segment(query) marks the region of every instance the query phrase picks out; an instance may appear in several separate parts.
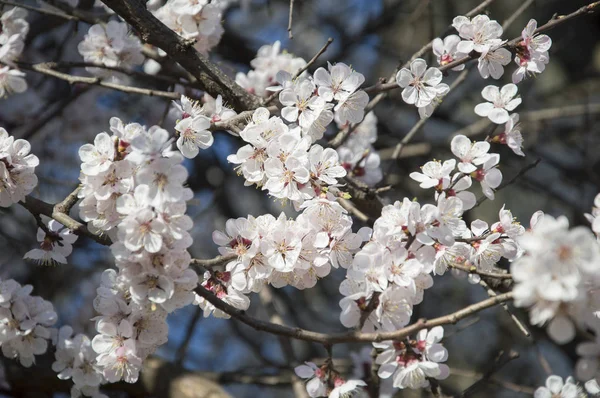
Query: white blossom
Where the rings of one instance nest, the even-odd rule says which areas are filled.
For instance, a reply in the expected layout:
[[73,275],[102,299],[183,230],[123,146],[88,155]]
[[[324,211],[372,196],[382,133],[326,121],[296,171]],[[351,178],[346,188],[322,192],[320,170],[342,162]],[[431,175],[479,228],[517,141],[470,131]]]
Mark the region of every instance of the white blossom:
[[493,123],[500,124],[506,123],[509,119],[509,112],[514,110],[521,102],[520,98],[514,98],[517,94],[517,86],[514,84],[507,84],[500,89],[496,86],[490,85],[485,87],[482,91],[482,95],[488,102],[478,104],[475,108],[475,113],[480,116],[489,118]]

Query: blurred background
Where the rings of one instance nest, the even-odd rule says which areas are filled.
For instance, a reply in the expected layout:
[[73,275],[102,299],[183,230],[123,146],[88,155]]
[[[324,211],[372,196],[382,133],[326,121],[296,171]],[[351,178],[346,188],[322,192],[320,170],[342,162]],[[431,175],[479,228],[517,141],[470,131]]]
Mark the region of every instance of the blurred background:
[[[546,72],[519,85],[523,102],[517,110],[521,115],[526,158],[517,157],[506,147],[500,148],[502,173],[507,181],[539,157],[541,163],[497,194],[496,201],[487,201],[465,216],[467,223],[478,218],[494,223],[503,204],[526,226],[535,210],[568,217],[572,225],[587,224],[582,213],[589,212],[600,184],[600,14],[582,17],[548,32],[553,41]],[[245,0],[241,3],[233,2],[224,14],[225,35],[210,57],[232,76],[247,70],[259,47],[279,40],[287,51],[309,60],[331,36],[334,41],[312,69],[330,62],[345,62],[366,76],[366,87],[389,75],[424,45],[447,30],[453,18],[476,7],[478,0],[295,0],[292,41],[287,35],[289,0]],[[77,149],[107,129],[110,116],[150,126],[159,123],[172,132],[175,120],[165,117],[170,100],[115,92],[97,86],[85,87],[28,72],[29,90],[0,101],[0,125],[15,137],[28,139],[41,164],[36,171],[40,182],[33,195],[51,204],[62,199],[78,185],[79,164]],[[319,346],[299,341],[288,342],[251,329],[234,320],[204,319],[196,307],[189,306],[170,315],[169,342],[156,353],[160,367],[152,376],[167,383],[170,371],[182,369],[214,379],[233,397],[293,397],[287,349],[291,347],[296,361],[324,359],[326,352]],[[526,339],[499,306],[446,329],[451,377],[440,384],[447,395],[458,394],[487,372],[502,352],[518,351],[519,357],[494,374],[473,397],[531,397],[534,388],[545,383],[547,361],[553,373],[566,376],[574,374],[576,342],[560,347],[550,341],[543,330],[530,327],[534,339]],[[385,179],[378,185],[394,187],[382,194],[386,203],[416,197],[422,204],[431,200],[430,193],[420,189],[407,175],[429,160],[450,158],[449,140],[459,132],[482,140],[487,132],[473,111],[485,84],[507,84],[515,65],[511,63],[500,82],[482,79],[472,63],[466,81],[451,92],[397,160],[390,159],[393,148],[419,119],[415,108],[404,103],[396,89],[375,109],[379,136],[374,148],[380,150]],[[43,267],[22,261],[23,254],[36,246],[34,218],[23,209],[17,206],[0,210],[0,277],[34,285],[34,293],[56,304],[60,324],[71,324],[76,331],[93,335],[92,302],[102,270],[114,266],[109,249],[85,238],[78,239],[68,265]],[[223,229],[226,219],[267,213],[294,212],[252,187],[245,187],[225,157],[238,149],[240,141],[224,132],[216,132],[214,145],[186,164],[190,172],[189,185],[196,193],[187,210],[194,220],[192,257],[209,259],[218,253],[210,235],[216,229]],[[338,288],[345,270],[337,270],[309,290],[273,289],[251,297],[250,315],[266,319],[276,311],[287,325],[322,331],[341,331]],[[34,63],[48,61],[82,61],[76,47],[90,27],[86,24],[29,12],[31,27],[22,61]],[[488,296],[483,289],[449,273],[435,279],[434,287],[426,291],[424,303],[416,307],[412,318],[442,316]],[[531,17],[541,25],[554,16],[569,13],[590,1],[538,0],[519,15],[502,37],[510,39],[518,36]],[[522,4],[521,0],[496,0],[487,11],[491,18],[502,23]],[[333,357],[339,358],[339,368],[352,372],[350,354],[370,345],[336,344]],[[429,391],[397,393],[402,397],[429,396]],[[137,394],[124,390],[111,393],[123,397]],[[93,1],[80,0],[80,8],[91,8]],[[527,313],[514,311],[520,319],[527,320]],[[423,57],[433,64],[433,53]],[[18,0],[37,7],[36,1]],[[456,73],[443,80],[450,84]],[[356,220],[355,231],[362,225]]]

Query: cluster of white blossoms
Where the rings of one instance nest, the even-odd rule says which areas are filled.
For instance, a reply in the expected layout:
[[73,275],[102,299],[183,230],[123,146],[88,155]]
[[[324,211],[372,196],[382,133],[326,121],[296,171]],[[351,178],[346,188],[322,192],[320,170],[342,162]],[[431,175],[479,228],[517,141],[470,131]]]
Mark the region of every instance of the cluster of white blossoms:
[[222,24],[222,11],[227,5],[227,1],[217,0],[168,0],[164,5],[153,12],[157,19],[158,19],[182,37],[188,40],[193,40],[193,47],[202,54],[208,55],[209,51],[219,43],[224,32]]
[[572,377],[568,377],[564,382],[562,377],[555,375],[550,375],[547,379],[544,386],[537,388],[534,393],[534,398],[576,398],[597,397],[600,393],[600,387],[597,381],[593,379],[586,382],[583,388],[578,385]]
[[549,62],[549,56],[548,52],[552,44],[551,38],[544,34],[536,34],[537,24],[535,20],[531,19],[526,27],[522,31],[522,40],[518,45],[515,58],[515,62],[519,67],[512,75],[513,83],[518,83],[523,80],[526,76],[542,73]]
[[596,238],[589,228],[581,226],[570,229],[568,221],[565,217],[554,218],[548,215],[540,215],[532,224],[531,229],[517,239],[520,249],[524,251],[523,255],[511,264],[511,272],[515,285],[513,290],[516,306],[529,308],[530,320],[533,325],[548,325],[548,333],[556,342],[563,343],[571,341],[576,335],[576,324],[580,324],[594,312],[599,310],[600,293],[600,247]]
[[378,354],[375,362],[379,365],[378,374],[382,379],[393,378],[393,386],[402,389],[406,388],[417,389],[429,386],[429,378],[442,380],[449,376],[449,367],[443,363],[448,359],[448,353],[441,343],[444,333],[443,327],[437,326],[430,330],[424,329],[418,332],[416,339],[404,341],[388,341],[380,343],[373,343],[374,347],[378,348]]
[[46,352],[52,335],[52,327],[57,319],[57,315],[52,304],[37,296],[31,296],[33,287],[29,285],[22,286],[14,280],[8,279],[0,282],[0,346],[5,357],[12,359],[18,359],[23,366],[28,367],[35,363],[35,355],[41,355]]
[[[247,309],[250,301],[244,294],[259,292],[267,283],[279,288],[289,285],[302,289],[314,287],[319,279],[328,275],[332,267],[336,268],[341,267],[346,268],[351,264],[353,256],[371,231],[366,227],[356,233],[352,233],[352,219],[342,207],[329,195],[323,194],[302,204],[302,212],[295,220],[287,218],[283,213],[277,218],[271,215],[227,220],[225,232],[217,231],[213,233],[213,241],[220,246],[219,251],[223,256],[232,255],[238,256],[226,265],[225,272],[206,273],[202,285],[224,301],[240,309]],[[217,317],[229,317],[201,298],[197,300],[207,316],[214,310]]]
[[[512,55],[505,47],[506,41],[501,39],[503,32],[502,26],[496,21],[490,19],[485,15],[478,15],[472,19],[462,16],[456,17],[453,21],[453,27],[458,31],[461,41],[449,35],[447,46],[443,48],[444,52],[437,58],[441,66],[464,57],[472,51],[480,53],[478,68],[482,77],[486,79],[490,76],[495,79],[499,79],[504,73],[504,67],[510,63]],[[542,73],[549,61],[548,51],[553,43],[549,36],[536,34],[537,22],[532,18],[522,32],[522,40],[515,46],[515,62],[518,66],[512,76],[513,83],[519,83],[528,75],[532,75]]]
[[358,88],[364,83],[365,77],[344,63],[328,64],[328,68],[318,68],[313,75],[303,74],[294,79],[291,73],[283,71],[278,72],[276,77],[279,85],[270,88],[275,91],[281,90],[279,94],[279,100],[282,105],[281,114],[282,118],[291,123],[297,123],[304,134],[310,136],[314,140],[321,139],[328,125],[334,120],[340,125],[358,124],[364,119],[364,110],[370,99],[365,91]]
[[[343,144],[336,149],[338,153],[340,163],[344,168],[349,176],[357,179],[370,186],[377,184],[383,179],[383,174],[381,168],[381,159],[379,154],[372,146],[377,139],[377,118],[373,112],[369,112],[365,117],[363,121],[352,130]],[[338,124],[339,129],[344,127]]]
[[[55,220],[51,219],[49,220],[44,220],[44,228],[38,228],[37,235],[37,241],[40,242],[40,248],[31,250],[24,255],[24,259],[29,259],[37,262],[43,265],[53,265],[58,263],[67,264],[67,257],[72,253],[72,246],[78,237],[70,230]],[[48,218],[42,215],[43,220]]]
[[102,232],[107,232],[114,242],[111,247],[118,271],[108,269],[103,273],[102,286],[98,288],[94,308],[101,315],[95,318],[98,334],[92,339],[91,346],[97,354],[96,368],[108,382],[125,381],[136,382],[143,360],[167,340],[168,327],[166,321],[167,314],[194,301],[193,289],[197,286],[198,276],[189,266],[191,258],[186,249],[193,243],[189,232],[193,221],[185,214],[187,201],[193,197],[192,191],[184,186],[188,173],[182,163],[181,153],[171,150],[172,141],[168,132],[155,125],[147,129],[135,123],[124,125],[117,117],[110,120],[112,136],[104,132],[97,135],[93,144],[86,144],[80,148],[81,168],[80,215],[91,227]]
[[55,343],[56,348],[55,355],[55,361],[52,365],[52,370],[57,373],[58,378],[62,380],[72,379],[74,384],[71,389],[71,397],[77,397],[86,396],[94,398],[107,398],[107,396],[99,392],[99,386],[105,382],[102,374],[98,372],[97,355],[93,349],[89,338],[84,334],[79,333],[73,336],[73,329],[69,326],[63,326],[58,331]]
[[[239,135],[246,144],[227,158],[245,178],[245,184],[258,186],[276,198],[290,201],[300,213],[295,219],[271,214],[227,220],[224,230],[212,233],[221,255],[232,259],[222,267],[206,269],[200,286],[239,310],[249,309],[251,295],[267,286],[309,289],[336,268],[346,268],[346,276],[339,288],[342,325],[361,331],[395,332],[409,323],[415,306],[423,300],[424,291],[433,285],[433,275],[442,275],[450,268],[497,273],[500,260],[510,260],[516,306],[529,308],[531,324],[548,326],[548,335],[561,344],[573,340],[578,327],[594,330],[596,340],[578,344],[577,374],[590,394],[600,393],[595,377],[600,376],[600,243],[600,193],[588,218],[594,233],[583,227],[569,229],[568,220],[535,213],[527,232],[503,205],[493,225],[478,219],[467,226],[462,215],[478,203],[471,189],[475,179],[484,196],[492,200],[502,181],[498,153],[490,153],[491,143],[506,145],[516,154],[524,157],[518,113],[510,114],[521,102],[516,84],[529,74],[541,73],[549,61],[550,37],[534,33],[538,24],[531,19],[515,48],[517,68],[511,85],[485,87],[481,93],[486,102],[475,106],[475,113],[505,127],[503,132],[475,142],[460,134],[452,139],[451,150],[456,159],[430,161],[409,176],[425,189],[433,189],[433,205],[405,199],[385,206],[372,228],[352,232],[352,218],[339,203],[341,179],[349,175],[372,187],[383,179],[379,156],[372,146],[377,139],[377,119],[373,112],[364,115],[370,97],[360,88],[366,78],[342,62],[295,76],[307,62],[281,50],[279,41],[260,48],[248,74],[238,73],[235,81],[252,94],[265,98],[277,91],[282,116],[272,115],[267,108],[258,108]],[[11,280],[0,281],[0,343],[4,355],[30,367],[51,341],[56,347],[53,369],[61,380],[73,380],[72,397],[106,398],[99,390],[101,385],[121,381],[136,383],[144,360],[168,340],[167,314],[192,303],[204,309],[204,316],[230,317],[196,292],[199,276],[189,267],[192,220],[185,213],[193,192],[185,186],[189,171],[181,163],[214,144],[211,125],[237,116],[221,99],[205,94],[202,104],[183,95],[174,108],[177,152],[171,148],[174,140],[163,128],[110,119],[110,134],[104,131],[78,150],[82,162],[79,213],[92,233],[109,237],[117,269],[105,269],[92,306],[100,314],[93,319],[98,334],[91,339],[67,326],[52,330],[57,316],[51,303],[30,295],[33,289]],[[448,351],[442,346],[443,327],[420,330],[415,338],[373,344],[379,377],[396,389],[429,387],[429,379],[446,379]],[[502,38],[503,28],[484,14],[471,18],[457,16],[452,23],[458,34],[432,41],[438,64],[444,66],[475,53],[479,54],[478,69],[483,78],[501,79],[512,55]],[[155,16],[205,55],[218,43],[223,33],[221,16],[227,0],[169,0],[149,4]],[[92,26],[78,48],[85,61],[115,68],[132,68],[144,62],[141,41],[129,33],[127,23],[112,21]],[[35,169],[39,162],[27,141],[15,139],[0,127],[0,207],[7,207],[25,198],[37,184]],[[418,57],[395,75],[405,103],[416,105],[422,118],[429,117],[449,90],[441,71]],[[24,10],[14,8],[0,16],[0,97],[25,90],[27,84],[13,62],[20,56],[29,27]],[[306,380],[309,397],[341,398],[365,393],[367,374],[344,379],[328,360],[322,367],[310,362],[295,368],[296,375]],[[55,220],[42,219],[36,237],[41,246],[26,253],[25,257],[45,264],[66,263],[77,236]],[[535,393],[535,398],[578,398],[584,391],[571,380],[552,375]],[[316,144],[334,121],[339,130],[349,129],[348,137],[336,150]],[[122,79],[125,75],[90,66],[87,70],[98,76]]]
[[30,153],[31,147],[28,141],[21,139],[14,140],[14,137],[9,135],[5,129],[0,127],[0,207],[8,207],[15,203],[24,200],[27,195],[32,192],[37,184],[38,180],[35,174],[35,169],[39,164],[39,159],[34,155]]
[[[432,49],[439,65],[444,66],[465,58],[472,52],[479,53],[478,69],[484,79],[490,78],[499,79],[504,75],[504,67],[510,63],[512,55],[506,47],[506,41],[501,39],[503,32],[502,26],[496,21],[491,19],[486,15],[477,15],[471,19],[464,16],[454,18],[453,27],[458,31],[458,35],[450,35],[442,39],[437,37],[432,43]],[[396,83],[403,88],[402,97],[406,103],[413,104],[418,108],[421,118],[430,117],[436,107],[449,90],[449,86],[442,82],[442,73],[438,68],[428,67],[423,59],[417,58],[410,63],[409,69],[403,67],[396,75]],[[536,34],[537,23],[532,18],[522,33],[522,41],[515,46],[515,62],[520,66],[513,74],[513,83],[519,83],[527,74],[542,73],[549,60],[548,51],[552,43],[548,36]],[[492,103],[479,107],[482,112],[475,111],[478,115],[490,118],[495,123],[502,124],[508,121],[507,111],[511,111],[520,103],[520,99],[513,99],[517,92],[515,84],[504,86],[501,93],[496,86],[487,86],[483,92],[483,97]],[[464,69],[464,63],[451,69],[456,72]]]
[[240,136],[248,144],[240,148],[236,153],[227,157],[228,161],[237,165],[238,173],[244,176],[246,185],[255,184],[276,198],[287,199],[299,206],[306,200],[317,197],[322,193],[334,188],[340,178],[346,176],[346,170],[340,165],[338,153],[332,148],[324,148],[317,144],[312,144],[315,138],[296,125],[287,125],[280,117],[272,116],[266,108],[258,108],[253,114],[252,119],[246,127],[241,131]]
[[236,115],[236,112],[225,106],[220,95],[215,99],[206,93],[203,99],[204,103],[203,105],[183,95],[181,97],[180,103],[174,103],[177,114],[177,122],[175,127],[178,137],[176,144],[183,156],[190,159],[196,157],[201,149],[206,149],[213,144],[214,139],[210,130],[211,123],[225,121]]
[[454,60],[459,59],[474,51],[480,54],[478,62],[478,68],[481,75],[484,79],[491,77],[498,80],[504,73],[504,67],[510,63],[511,53],[506,48],[502,47],[506,41],[502,40],[503,28],[497,21],[491,19],[486,15],[478,15],[470,19],[464,16],[459,16],[454,18],[452,26],[457,30],[461,40],[456,43],[454,54],[450,53],[450,57]]
[[278,72],[283,71],[293,75],[305,66],[306,62],[303,58],[297,57],[285,51],[281,52],[281,44],[279,40],[271,45],[264,45],[258,50],[257,55],[250,63],[252,69],[247,72],[249,73],[237,72],[235,82],[251,93],[264,98],[268,97],[272,93],[267,89],[277,83],[276,77]]
[[29,30],[29,23],[25,20],[27,13],[23,8],[14,8],[4,11],[0,17],[0,99],[15,93],[21,93],[27,90],[27,84],[24,73],[16,68],[14,63],[19,57],[23,51],[25,37]]
[[[105,24],[97,24],[90,27],[83,40],[78,45],[78,50],[86,62],[103,65],[110,67],[130,68],[141,64],[144,60],[142,53],[142,45],[140,41],[136,36],[129,34],[127,23],[112,20]],[[86,67],[88,71],[96,76],[118,80],[123,80],[126,75],[114,71],[101,68],[91,67]]]

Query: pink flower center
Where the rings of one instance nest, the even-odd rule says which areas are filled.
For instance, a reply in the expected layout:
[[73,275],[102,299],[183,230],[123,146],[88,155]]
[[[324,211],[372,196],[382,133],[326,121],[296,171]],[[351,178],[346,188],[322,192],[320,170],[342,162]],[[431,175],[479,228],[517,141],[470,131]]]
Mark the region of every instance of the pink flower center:
[[479,169],[471,173],[471,177],[480,182],[484,180],[486,174],[485,170],[481,169]]
[[445,65],[450,63],[454,60],[452,56],[449,54],[443,54],[440,60],[440,65]]

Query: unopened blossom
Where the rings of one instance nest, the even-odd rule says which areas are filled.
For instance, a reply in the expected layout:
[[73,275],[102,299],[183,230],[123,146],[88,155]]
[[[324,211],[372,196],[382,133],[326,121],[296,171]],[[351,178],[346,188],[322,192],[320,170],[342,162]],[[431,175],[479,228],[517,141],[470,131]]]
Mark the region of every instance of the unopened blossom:
[[[459,36],[455,35],[449,35],[442,40],[441,38],[437,38],[433,40],[432,45],[433,52],[437,59],[439,65],[442,66],[446,65],[454,61],[465,57],[467,54],[462,53],[457,50],[457,45],[461,40]],[[463,64],[451,69],[457,71],[463,70],[466,66]]]
[[482,97],[490,102],[487,102],[478,104],[475,108],[475,113],[480,116],[489,118],[493,123],[500,124],[506,123],[509,119],[509,112],[514,110],[521,102],[521,98],[514,98],[517,94],[517,86],[514,84],[507,84],[500,89],[496,86],[490,85],[485,87],[482,91]]
[[202,115],[194,117],[188,117],[179,121],[175,127],[175,130],[179,133],[179,137],[176,143],[183,156],[187,158],[193,158],[197,156],[199,152],[199,149],[206,149],[212,145],[214,141],[212,134],[208,129],[210,128],[210,120],[206,117]]
[[405,88],[402,92],[402,97],[405,102],[409,104],[414,104],[418,107],[422,107],[427,105],[440,93],[445,90],[444,86],[440,84],[442,80],[442,73],[436,68],[431,67],[427,68],[426,62],[422,59],[418,58],[413,61],[410,66],[410,70],[405,68],[401,69],[396,76],[396,81],[400,87]]

